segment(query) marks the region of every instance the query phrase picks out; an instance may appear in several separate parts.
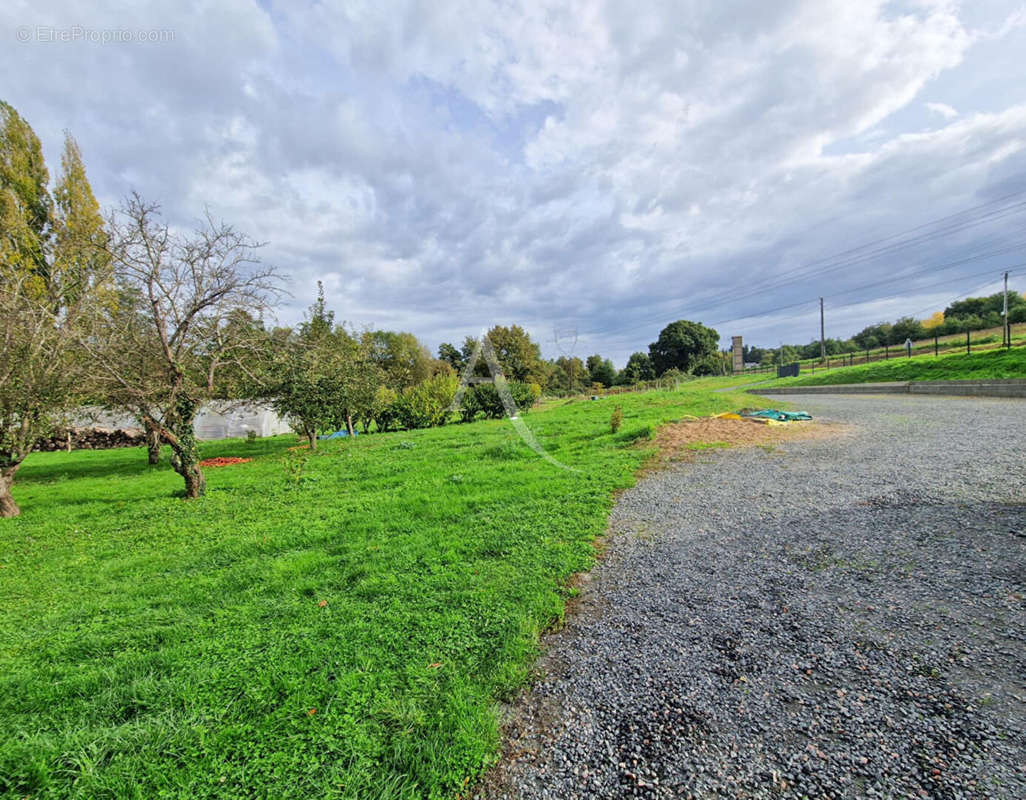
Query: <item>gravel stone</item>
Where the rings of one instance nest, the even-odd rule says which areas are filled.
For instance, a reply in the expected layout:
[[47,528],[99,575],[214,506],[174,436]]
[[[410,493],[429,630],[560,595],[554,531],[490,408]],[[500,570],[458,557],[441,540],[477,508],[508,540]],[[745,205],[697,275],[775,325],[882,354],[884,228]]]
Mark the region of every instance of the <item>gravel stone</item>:
[[1026,798],[1026,489],[1024,401],[936,397],[838,396],[801,398],[802,407],[819,418],[851,425],[837,438],[794,440],[771,446],[707,452],[647,477],[621,496],[612,514],[608,553],[593,572],[563,629],[547,636],[537,682],[506,709],[506,753],[475,793],[484,798]]

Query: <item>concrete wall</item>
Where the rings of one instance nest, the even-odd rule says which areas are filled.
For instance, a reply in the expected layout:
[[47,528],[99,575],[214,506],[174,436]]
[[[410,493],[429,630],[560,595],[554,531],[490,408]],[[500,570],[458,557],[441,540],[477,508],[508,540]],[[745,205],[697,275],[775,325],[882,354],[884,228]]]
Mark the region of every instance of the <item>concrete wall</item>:
[[767,387],[763,389],[749,389],[749,393],[766,395],[865,394],[915,394],[993,397],[1026,398],[1026,380],[1020,379],[1002,380],[934,381],[891,382],[813,386],[778,387]]

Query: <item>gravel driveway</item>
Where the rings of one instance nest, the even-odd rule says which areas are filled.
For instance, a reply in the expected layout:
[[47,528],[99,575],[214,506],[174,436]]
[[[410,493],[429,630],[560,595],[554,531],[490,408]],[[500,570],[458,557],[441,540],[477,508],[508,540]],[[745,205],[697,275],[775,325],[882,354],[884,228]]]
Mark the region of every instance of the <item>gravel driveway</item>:
[[788,397],[818,417],[852,424],[844,436],[740,450],[704,451],[693,460],[647,477],[621,498],[613,514],[609,553],[592,575],[566,628],[548,637],[538,682],[508,709],[507,754],[477,794],[493,798],[693,797],[768,798],[1026,798],[1026,401],[894,396]]

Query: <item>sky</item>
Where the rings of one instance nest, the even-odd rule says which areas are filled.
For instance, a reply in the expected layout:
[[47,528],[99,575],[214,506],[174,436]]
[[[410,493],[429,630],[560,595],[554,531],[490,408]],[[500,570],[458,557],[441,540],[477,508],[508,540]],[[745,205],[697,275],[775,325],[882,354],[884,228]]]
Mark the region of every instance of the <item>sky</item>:
[[412,331],[432,350],[495,324],[522,324],[549,356],[603,354],[620,366],[673,319],[693,319],[761,346],[808,342],[819,336],[819,296],[824,298],[827,336],[845,338],[871,323],[904,315],[924,317],[961,295],[997,291],[1006,268],[1013,288],[1026,287],[1026,5],[1004,1],[742,0],[580,3],[543,0],[250,2],[51,2],[6,0],[0,7],[0,94],[33,125],[56,174],[65,129],[79,141],[94,190],[103,207],[114,207],[132,190],[159,204],[172,225],[195,226],[206,211],[265,243],[260,257],[288,276],[290,296],[277,311],[280,323],[297,323],[323,281],[329,305],[352,326]]

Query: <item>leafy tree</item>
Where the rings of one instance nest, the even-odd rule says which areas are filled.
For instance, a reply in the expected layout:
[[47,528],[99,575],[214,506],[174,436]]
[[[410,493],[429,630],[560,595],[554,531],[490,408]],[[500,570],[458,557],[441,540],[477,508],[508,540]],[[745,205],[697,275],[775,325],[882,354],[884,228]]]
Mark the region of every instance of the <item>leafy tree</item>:
[[[728,373],[729,354],[725,354],[720,352],[715,352],[706,355],[692,365],[691,374],[698,376],[715,376],[724,375]],[[664,377],[668,374],[669,373],[664,373]]]
[[926,331],[931,332],[943,325],[945,321],[945,315],[943,311],[935,311],[931,316],[922,322],[923,326]]
[[334,313],[326,309],[322,284],[318,281],[318,296],[303,323],[287,336],[283,346],[276,347],[274,380],[264,382],[263,396],[270,395],[271,402],[280,413],[290,418],[298,432],[307,437],[310,449],[316,449],[318,431],[344,429],[351,435],[355,434],[355,422],[362,422],[365,432],[376,415],[380,418],[379,428],[383,429],[396,394],[393,390],[381,393],[388,378],[382,365],[381,351],[373,348],[390,337],[375,340],[365,334],[358,337],[334,322]]
[[[60,174],[54,192],[56,210],[54,222],[55,235],[53,263],[50,272],[60,276],[65,296],[71,296],[96,283],[97,276],[109,277],[110,257],[108,251],[108,238],[100,208],[90,186],[77,142],[66,131]],[[114,290],[109,284],[98,288],[112,295]]]
[[793,345],[783,345],[773,351],[774,357],[773,364],[782,365],[792,363],[799,360],[799,352]]
[[523,328],[515,324],[508,327],[497,325],[490,329],[486,334],[491,342],[498,361],[507,380],[525,382],[537,381],[543,372],[541,365],[540,349]]
[[[20,512],[10,492],[17,470],[40,436],[53,430],[62,414],[89,397],[89,368],[76,345],[98,308],[99,287],[109,285],[106,259],[97,258],[93,250],[102,243],[102,224],[95,206],[87,202],[91,195],[80,158],[74,163],[66,158],[58,187],[61,226],[56,248],[54,244],[54,206],[47,187],[49,176],[37,136],[11,105],[0,100],[0,516],[15,516]],[[76,271],[71,266],[71,252],[81,252],[91,266]],[[94,237],[84,235],[87,229]]]
[[398,391],[426,380],[432,373],[432,359],[429,353],[411,332],[369,331],[363,335],[363,343],[372,361],[381,369],[385,376],[385,383]]
[[48,257],[53,229],[53,202],[48,190],[49,176],[39,139],[28,124],[10,104],[0,100],[0,262],[13,269],[34,276],[34,282],[21,286],[21,291],[31,290],[42,292],[41,285],[49,283],[51,262]]
[[590,375],[587,370],[585,363],[578,357],[571,357],[561,356],[552,363],[552,368],[549,378],[549,387],[553,390],[563,392],[577,393],[585,391],[590,388]]
[[[967,298],[954,302],[943,310],[944,318],[949,319],[957,317],[962,318],[973,316],[983,318],[989,312],[1001,313],[1004,307],[1004,292],[999,292],[985,297]],[[1018,292],[1008,291],[1008,304],[1009,310],[1026,305],[1026,299]]]
[[[399,395],[391,388],[384,386],[380,386],[375,393],[370,411],[369,418],[373,420],[379,432],[386,432],[395,424],[397,415],[396,404]],[[365,426],[366,433],[369,426]]]
[[926,330],[921,322],[911,317],[906,316],[899,319],[892,324],[890,333],[891,339],[887,344],[903,345],[907,339],[915,340],[926,338]]
[[143,422],[156,429],[172,451],[171,464],[184,480],[186,498],[202,496],[206,490],[193,428],[196,414],[203,403],[219,395],[218,381],[230,365],[244,373],[262,341],[258,326],[239,324],[242,319],[251,320],[265,310],[280,288],[275,270],[261,265],[256,256],[257,244],[225,223],[217,223],[208,217],[201,229],[191,234],[173,231],[160,218],[159,208],[133,195],[109,221],[109,250],[119,296],[138,300],[128,313],[118,311],[131,325],[113,325],[109,316],[99,319],[93,330],[79,341],[95,364],[95,380],[112,405],[138,409]]
[[684,372],[692,372],[696,365],[708,356],[718,352],[719,334],[714,330],[699,323],[685,320],[679,320],[668,325],[661,331],[658,340],[650,345],[649,350],[651,361],[658,377],[669,369],[677,368]]
[[371,414],[375,392],[382,378],[382,370],[367,351],[371,343],[365,338],[361,341],[352,336],[342,327],[334,325],[334,313],[326,309],[322,284],[318,283],[318,296],[303,323],[275,348],[273,379],[264,383],[264,390],[276,411],[290,419],[295,429],[307,438],[311,450],[316,449],[319,430],[345,428],[353,433],[353,417]]
[[463,352],[452,344],[443,342],[438,349],[438,359],[449,364],[455,372],[459,373],[465,368],[467,361]]
[[743,361],[746,363],[762,363],[766,357],[766,352],[764,348],[753,346],[743,345]]
[[617,384],[622,385],[632,385],[641,382],[655,379],[656,375],[652,362],[648,354],[641,352],[635,352],[629,358],[626,365],[617,378]]
[[860,349],[870,349],[892,343],[891,324],[886,322],[883,322],[868,326],[852,337],[854,341]]
[[615,367],[609,359],[603,359],[600,355],[597,354],[587,357],[586,364],[590,379],[593,384],[600,384],[605,387],[613,385],[617,375]]

